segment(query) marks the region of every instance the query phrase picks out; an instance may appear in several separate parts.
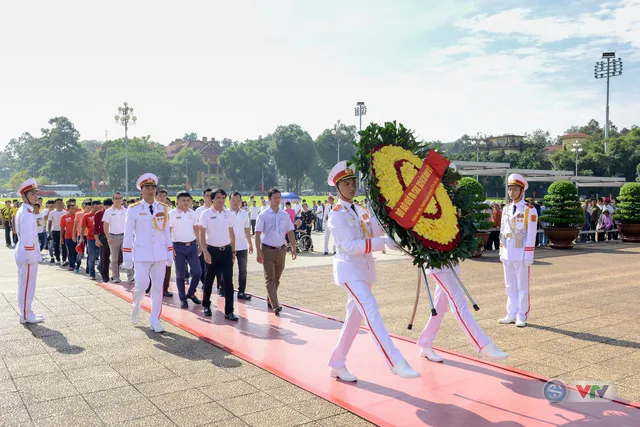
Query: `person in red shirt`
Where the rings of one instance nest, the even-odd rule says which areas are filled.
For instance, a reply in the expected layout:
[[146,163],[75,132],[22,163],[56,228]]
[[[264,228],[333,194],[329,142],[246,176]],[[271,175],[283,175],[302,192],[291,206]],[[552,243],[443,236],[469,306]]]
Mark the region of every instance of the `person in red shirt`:
[[113,204],[112,199],[104,199],[104,205],[100,210],[96,212],[94,219],[93,231],[95,236],[95,243],[99,250],[100,254],[99,271],[102,277],[102,282],[107,282],[109,278],[110,255],[111,255],[109,244],[105,233],[104,226],[103,217],[106,209],[110,208]]
[[77,260],[77,253],[75,249],[76,244],[73,237],[76,206],[74,202],[68,202],[67,207],[68,213],[62,216],[60,222],[60,233],[64,240],[64,243],[67,249],[69,265],[68,268],[69,271],[74,271]]
[[93,227],[95,215],[98,211],[102,209],[102,202],[98,200],[94,200],[92,203],[92,209],[82,217],[81,235],[84,235],[86,231],[88,257],[87,262],[88,273],[91,280],[96,280],[95,268],[95,264],[97,256],[97,247],[95,241],[94,229]]

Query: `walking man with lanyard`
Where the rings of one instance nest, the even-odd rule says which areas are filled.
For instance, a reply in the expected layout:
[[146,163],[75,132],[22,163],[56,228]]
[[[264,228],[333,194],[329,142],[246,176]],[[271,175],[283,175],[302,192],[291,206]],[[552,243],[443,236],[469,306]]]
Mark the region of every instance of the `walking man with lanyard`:
[[123,246],[123,268],[130,269],[135,266],[135,280],[136,284],[133,293],[133,308],[131,316],[132,324],[137,324],[141,315],[141,305],[145,295],[145,290],[151,280],[151,306],[150,325],[153,332],[160,333],[165,331],[160,322],[160,316],[162,305],[163,282],[165,274],[165,268],[173,262],[173,250],[168,222],[168,211],[167,206],[155,201],[158,179],[154,174],[145,173],[138,180],[136,185],[142,194],[142,200],[129,206],[126,215]]
[[372,286],[376,279],[375,264],[372,252],[383,251],[387,243],[387,238],[377,221],[371,221],[370,214],[366,207],[354,203],[357,188],[355,171],[347,166],[347,161],[340,161],[329,173],[328,184],[337,188],[339,200],[328,216],[327,230],[333,234],[336,248],[334,259],[334,278],[337,285],[343,287],[348,295],[346,318],[341,331],[338,342],[329,360],[330,376],[346,381],[357,381],[356,377],[346,369],[346,357],[364,319],[378,348],[384,357],[392,373],[403,378],[415,378],[421,375],[412,369],[396,347],[383,323],[376,300],[371,291]]
[[531,266],[533,262],[537,229],[537,210],[531,205],[524,202],[524,193],[528,187],[527,181],[520,174],[511,174],[508,178],[508,195],[511,202],[505,208],[503,212],[500,233],[500,258],[503,264],[507,297],[507,315],[498,322],[504,324],[515,323],[519,327],[524,327],[530,311],[530,300],[529,287]]
[[37,201],[38,189],[35,179],[28,179],[19,187],[18,192],[22,196],[23,204],[18,210],[14,218],[15,230],[18,240],[15,250],[15,258],[18,269],[18,306],[20,323],[38,323],[44,321],[44,317],[34,313],[31,308],[35,292],[38,264],[42,259],[38,240],[35,215],[33,206]]

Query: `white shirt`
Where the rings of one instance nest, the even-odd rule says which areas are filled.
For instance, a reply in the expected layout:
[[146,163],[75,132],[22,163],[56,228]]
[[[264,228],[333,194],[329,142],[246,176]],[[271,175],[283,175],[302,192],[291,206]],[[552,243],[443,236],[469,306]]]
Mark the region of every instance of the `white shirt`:
[[269,207],[259,214],[255,229],[257,232],[261,232],[261,242],[269,246],[279,247],[285,244],[285,234],[289,231],[293,231],[294,228],[289,216],[282,208],[275,212]]
[[235,250],[238,251],[244,250],[248,250],[248,245],[245,234],[245,229],[250,229],[250,223],[249,216],[246,211],[240,209],[237,213],[230,208],[229,212],[231,220],[232,220],[235,238]]
[[261,213],[270,208],[269,204],[266,204],[266,203],[260,207],[260,213]]
[[52,225],[51,230],[54,231],[60,231],[61,227],[60,226],[60,221],[62,217],[63,216],[67,214],[67,210],[56,211],[58,210],[54,210],[49,213],[49,215],[48,220],[52,222]]
[[210,246],[219,247],[223,247],[228,245],[231,243],[230,232],[229,228],[233,226],[233,223],[230,211],[225,208],[220,212],[216,210],[213,208],[203,210],[199,219],[199,226],[206,229],[206,244]]
[[260,207],[256,205],[257,206],[251,206],[249,209],[250,215],[250,219],[253,220],[257,220],[257,218],[261,210],[261,208]]
[[45,215],[44,212],[39,212],[41,213],[35,214],[36,221],[37,233],[41,233],[45,231],[45,229],[44,224],[45,226],[44,219]]
[[295,212],[295,214],[297,217],[302,209],[302,207],[299,203],[295,203],[293,207],[293,208]]
[[49,215],[49,210],[50,209],[46,208],[40,212],[43,214],[44,218],[47,218],[48,213]]
[[177,242],[186,243],[193,242],[196,238],[193,227],[198,225],[198,218],[193,210],[189,208],[186,213],[182,211],[178,208],[169,211],[169,225],[171,228],[171,232],[172,242]]
[[196,220],[199,222],[202,212],[207,209],[211,209],[211,205],[210,207],[206,207],[206,205],[204,205],[199,207],[198,207],[195,212],[196,216]]
[[127,208],[121,206],[121,208],[117,209],[112,206],[105,211],[102,221],[109,224],[109,234],[123,234],[125,229],[126,214]]

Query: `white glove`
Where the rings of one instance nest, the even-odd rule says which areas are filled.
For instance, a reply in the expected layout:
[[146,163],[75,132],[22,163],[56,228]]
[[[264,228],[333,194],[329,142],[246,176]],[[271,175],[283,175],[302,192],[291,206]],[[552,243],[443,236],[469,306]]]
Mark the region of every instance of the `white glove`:
[[528,267],[532,265],[533,263],[533,259],[529,260],[524,260],[525,265]]
[[166,265],[167,267],[171,267],[173,263],[173,260],[171,259],[169,260],[167,260]]
[[404,252],[401,246],[392,238],[388,236],[384,236],[383,238],[384,240],[385,246],[391,250],[400,252]]
[[133,262],[131,261],[123,261],[122,268],[126,270],[131,270],[133,267]]

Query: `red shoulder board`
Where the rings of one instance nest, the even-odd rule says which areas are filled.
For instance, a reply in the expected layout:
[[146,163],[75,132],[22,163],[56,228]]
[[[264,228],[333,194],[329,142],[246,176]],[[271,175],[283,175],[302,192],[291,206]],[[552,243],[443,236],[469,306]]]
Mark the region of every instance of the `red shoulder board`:
[[533,205],[529,203],[527,203],[527,206],[530,208],[534,208],[534,205]]
[[333,211],[339,211],[341,207],[341,205],[340,204],[336,204],[336,205],[333,209]]

